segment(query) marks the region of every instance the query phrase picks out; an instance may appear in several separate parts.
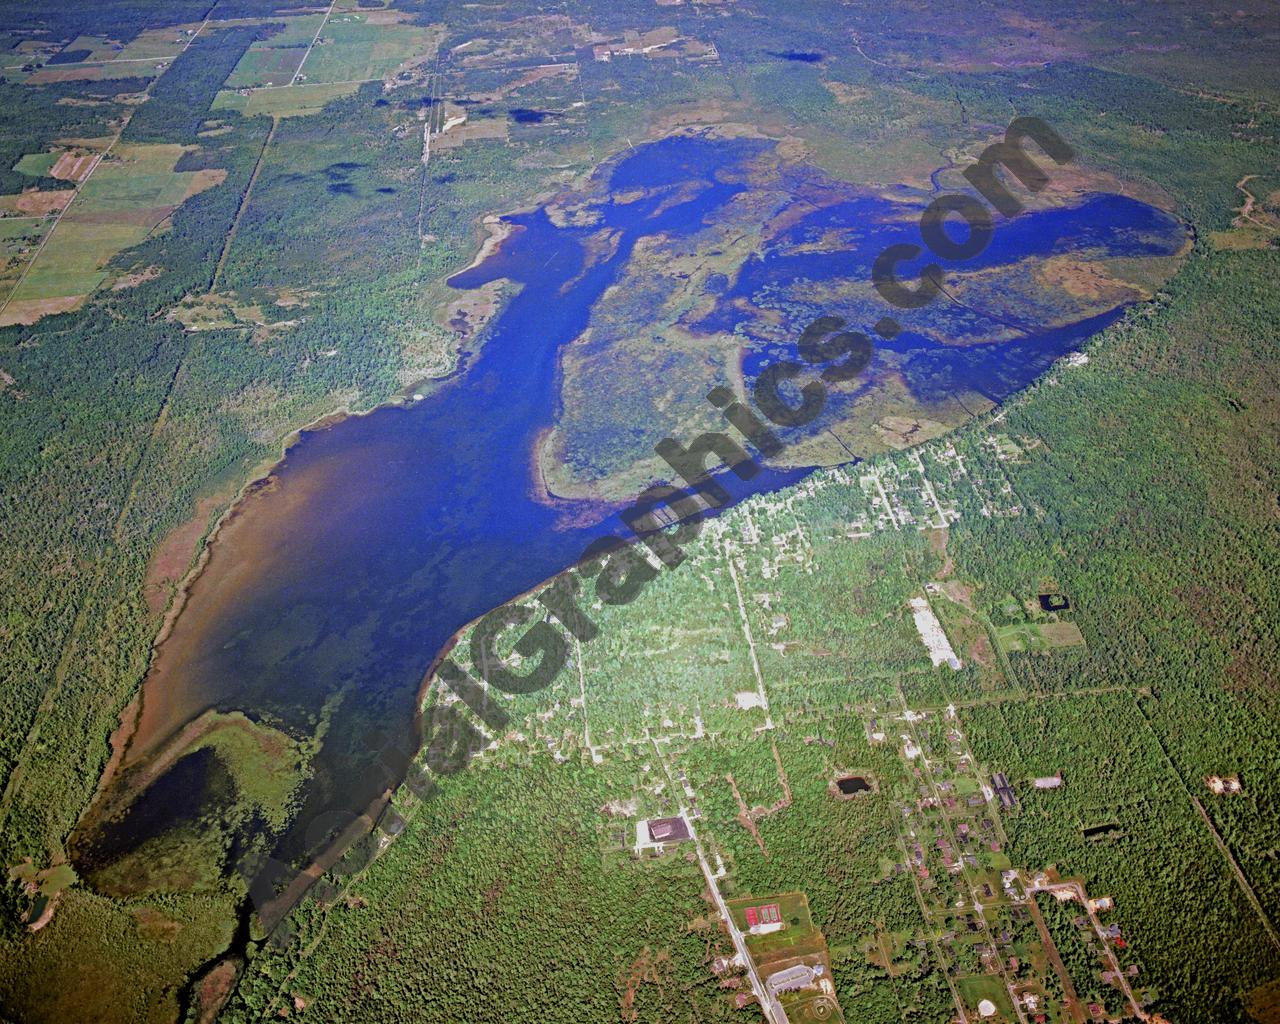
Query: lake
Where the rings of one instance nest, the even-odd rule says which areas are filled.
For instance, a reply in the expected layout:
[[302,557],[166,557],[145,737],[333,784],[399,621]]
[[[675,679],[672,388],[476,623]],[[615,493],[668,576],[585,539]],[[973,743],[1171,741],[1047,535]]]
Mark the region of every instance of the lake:
[[[583,331],[602,296],[619,280],[640,241],[657,237],[692,239],[753,186],[744,168],[772,146],[763,140],[680,137],[640,147],[598,170],[593,224],[556,223],[545,208],[508,217],[515,230],[490,258],[451,279],[457,289],[473,289],[502,277],[520,286],[453,376],[407,406],[387,407],[303,434],[264,484],[255,488],[225,523],[170,635],[159,648],[144,687],[142,709],[127,763],[138,764],[204,710],[238,710],[296,736],[321,736],[299,821],[334,808],[358,812],[397,778],[374,767],[368,740],[375,729],[399,766],[416,749],[415,699],[431,661],[461,626],[575,563],[587,544],[604,534],[625,534],[613,503],[559,500],[547,494],[533,458],[540,440],[562,415],[560,354]],[[705,332],[737,333],[743,340],[741,368],[747,380],[788,349],[773,339],[755,345],[740,298],[803,291],[809,282],[869,281],[871,260],[888,244],[919,235],[900,205],[841,185],[842,197],[802,217],[742,266],[735,279],[715,280],[716,307],[700,324]],[[866,381],[898,373],[923,408],[961,386],[1001,402],[1118,315],[1119,308],[1066,325],[1037,327],[1031,312],[992,312],[986,342],[982,309],[964,313],[965,345],[955,345],[914,324],[891,342],[880,342]],[[1184,243],[1177,220],[1132,198],[1099,195],[1066,209],[1030,213],[997,227],[994,245],[976,263],[988,268],[1083,248],[1107,256],[1170,255]],[[136,841],[154,835],[166,816],[180,823],[194,765],[178,761],[171,779],[138,805]],[[807,469],[766,470],[748,483],[724,481],[735,499],[793,484]],[[643,420],[601,426],[638,435],[648,450],[664,436]],[[842,240],[838,251],[797,251],[825,230]],[[128,848],[131,814],[112,827],[111,851]],[[626,366],[592,383],[604,391],[625,385]],[[796,171],[796,195],[814,191],[815,171]],[[295,856],[308,844],[297,829],[282,848]],[[786,324],[797,337],[806,320]],[[610,245],[592,244],[604,230]]]

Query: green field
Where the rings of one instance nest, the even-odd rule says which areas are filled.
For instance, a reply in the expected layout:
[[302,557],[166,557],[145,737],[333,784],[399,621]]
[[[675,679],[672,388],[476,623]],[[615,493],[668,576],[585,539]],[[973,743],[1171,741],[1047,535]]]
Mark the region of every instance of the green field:
[[228,89],[288,85],[298,70],[324,19],[324,14],[311,14],[270,21],[271,25],[284,25],[283,29],[250,46],[225,83]]
[[87,295],[96,289],[107,276],[106,264],[114,255],[142,241],[193,192],[212,183],[197,172],[178,172],[173,169],[186,150],[180,145],[120,145],[98,165],[62,218],[9,303],[8,315],[36,308],[43,302]]
[[55,153],[43,153],[25,154],[13,168],[20,173],[35,177],[47,176],[49,172],[61,154]]
[[996,637],[1001,650],[1007,653],[1021,652],[1040,653],[1062,648],[1084,646],[1085,642],[1078,626],[1071,622],[1043,622],[1039,623],[1020,623],[996,627]]
[[248,52],[268,48],[307,48],[311,43],[325,18],[322,10],[313,13],[284,16],[275,16],[264,19],[264,23],[273,26],[283,26],[280,30],[274,32],[262,41],[254,43]]
[[329,19],[302,67],[298,81],[312,84],[370,80],[387,76],[407,60],[431,58],[440,39],[437,29],[385,21],[373,22],[368,14],[335,12]]
[[301,64],[306,51],[306,44],[302,44],[289,48],[249,48],[225,84],[230,89],[235,89],[251,87],[288,85]]
[[244,94],[234,91],[223,91],[218,94],[213,104],[213,110],[234,110],[248,117],[262,115],[281,117],[295,117],[312,115],[319,112],[332,100],[353,94],[359,87],[358,82],[331,84],[302,84],[272,88],[256,89]]
[[782,929],[768,934],[746,936],[747,944],[757,962],[783,958],[809,951],[808,947],[821,938],[820,932],[815,936],[815,930],[805,893],[794,892],[774,895],[739,897],[727,902],[728,906],[736,924],[746,934],[749,928],[744,914],[747,907],[778,904],[783,925]]
[[137,34],[126,44],[101,36],[81,35],[66,44],[63,51],[72,52],[88,50],[89,54],[81,59],[87,63],[117,60],[138,61],[169,59],[176,56],[186,44],[192,31],[199,27],[199,21],[188,24],[147,30]]
[[956,985],[965,1004],[972,1011],[974,1019],[978,1019],[977,1006],[983,1000],[990,1000],[997,1008],[998,1016],[990,1019],[1007,1022],[1017,1020],[1007,990],[998,976],[985,975],[957,978]]
[[51,220],[47,218],[0,218],[0,302],[6,300],[51,224]]

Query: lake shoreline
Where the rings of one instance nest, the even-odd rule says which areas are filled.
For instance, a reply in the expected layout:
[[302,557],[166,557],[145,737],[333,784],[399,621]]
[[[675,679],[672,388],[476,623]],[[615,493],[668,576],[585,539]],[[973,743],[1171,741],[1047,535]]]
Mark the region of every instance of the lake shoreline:
[[[345,773],[343,758],[372,756],[359,739],[366,725],[384,726],[409,762],[422,746],[422,710],[439,667],[478,620],[494,608],[526,598],[575,568],[588,543],[602,536],[629,537],[616,513],[631,502],[554,493],[547,468],[563,397],[563,354],[616,286],[638,239],[718,238],[716,220],[746,185],[725,185],[718,176],[722,166],[746,166],[757,151],[684,137],[623,158],[604,193],[587,197],[627,243],[602,260],[593,258],[591,226],[559,225],[540,210],[508,220],[486,220],[488,257],[445,279],[453,287],[470,291],[502,278],[518,287],[478,346],[458,345],[455,368],[411,399],[399,392],[365,410],[332,409],[285,435],[277,457],[259,462],[209,530],[162,617],[144,676],[111,738],[112,753],[85,818],[104,793],[205,709],[240,708],[306,733],[328,694],[345,693],[340,730],[329,736],[320,775],[335,791],[315,800],[367,804],[367,780]],[[748,300],[776,274],[780,282],[849,278],[848,260],[865,262],[898,223],[880,224],[873,201],[851,187],[799,220],[791,219],[740,284],[744,302],[714,291],[724,344],[756,345],[755,359],[786,359],[787,330],[771,343],[733,328],[758,307]],[[995,402],[1011,395],[1029,372],[1088,336],[1028,335],[1027,356],[1003,363],[1004,341],[971,355],[929,339],[923,329],[889,345],[879,375],[899,382],[903,402],[928,409],[940,393],[990,378]],[[590,395],[585,422],[632,434],[645,452],[644,417],[631,424],[615,416],[631,379],[624,375]],[[816,463],[796,449],[796,462],[733,490],[737,499],[781,489],[819,466],[848,463],[839,457]],[[1042,216],[1100,244],[1113,244],[1103,203]],[[672,178],[625,204],[612,200],[612,190],[634,188],[668,149],[685,156]],[[1033,223],[1009,232],[1002,266],[1046,248]],[[814,253],[807,246],[810,220],[816,230],[846,230],[845,246]],[[728,374],[741,397],[749,391],[741,347]],[[797,307],[786,322],[794,331],[813,313]],[[774,196],[790,180],[769,181],[760,194]],[[685,414],[658,428],[676,433]],[[702,396],[698,377],[687,401]],[[352,425],[340,438],[329,428]],[[272,513],[258,520],[264,500]]]

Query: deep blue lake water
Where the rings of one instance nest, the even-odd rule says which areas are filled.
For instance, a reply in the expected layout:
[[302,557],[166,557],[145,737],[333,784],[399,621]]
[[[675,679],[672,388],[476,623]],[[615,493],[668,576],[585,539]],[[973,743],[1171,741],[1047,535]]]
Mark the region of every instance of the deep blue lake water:
[[[765,143],[684,138],[644,146],[602,170],[613,194],[644,187],[649,193],[630,202],[600,202],[598,212],[618,238],[610,256],[589,258],[583,240],[597,228],[557,227],[542,210],[509,218],[519,228],[491,258],[450,282],[461,289],[504,277],[521,285],[457,374],[410,407],[389,407],[304,434],[263,488],[226,527],[144,689],[144,733],[156,744],[205,708],[235,709],[309,734],[323,715],[329,723],[300,822],[325,809],[359,809],[394,779],[369,766],[367,731],[374,725],[407,755],[415,747],[414,698],[431,660],[461,626],[574,563],[588,543],[605,533],[625,533],[614,507],[541,501],[531,456],[537,439],[558,417],[560,350],[583,331],[594,305],[625,268],[635,243],[649,235],[691,235],[746,187],[741,176],[724,174],[760,153]],[[733,298],[812,281],[869,280],[871,261],[887,244],[919,237],[894,203],[851,193],[848,201],[816,210],[745,266],[704,328],[727,332],[744,326],[729,303]],[[1039,331],[1029,322],[1017,341],[956,348],[909,330],[882,348],[902,361],[912,389],[924,403],[962,386],[999,401],[1030,382],[1054,360],[1111,319],[1111,314],[1063,329]],[[996,241],[977,264],[995,266],[1032,256],[1091,249],[1117,256],[1175,252],[1183,242],[1178,221],[1150,207],[1119,196],[1097,196],[1074,208],[1030,214],[997,226]],[[805,473],[764,472],[748,484],[727,480],[734,497],[783,487]],[[841,230],[840,252],[797,254],[788,250],[827,227]],[[745,362],[749,376],[780,352],[777,345]]]

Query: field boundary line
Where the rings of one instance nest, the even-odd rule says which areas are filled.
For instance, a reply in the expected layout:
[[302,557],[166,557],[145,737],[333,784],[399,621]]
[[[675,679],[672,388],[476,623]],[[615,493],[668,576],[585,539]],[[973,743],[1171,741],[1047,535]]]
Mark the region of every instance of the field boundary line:
[[246,185],[244,193],[226,237],[220,256],[210,283],[209,292],[215,292],[243,215],[248,206],[251,194],[258,177],[267,152],[279,124],[280,116],[275,114],[272,118],[272,124],[265,138],[250,176]]
[[[183,51],[179,50],[177,54],[144,58],[118,58],[72,62],[64,62],[51,66],[55,68],[95,67],[107,64],[123,63],[171,61]],[[28,65],[22,64],[4,66],[4,70],[20,70]],[[50,66],[46,63],[41,70],[47,70]]]
[[1189,796],[1210,832],[1216,845],[1229,864],[1244,894],[1250,903],[1276,949],[1280,952],[1280,939],[1272,925],[1253,888],[1233,854],[1221,836],[1200,800],[1194,796]]
[[220,88],[219,92],[231,92],[252,94],[262,92],[276,91],[288,88],[292,88],[301,90],[311,88],[320,88],[355,84],[359,85],[374,82],[383,82],[384,78],[369,78],[356,80],[346,80],[331,82],[311,82],[295,85],[291,83],[283,85],[268,85],[238,88],[233,88],[224,86]]

